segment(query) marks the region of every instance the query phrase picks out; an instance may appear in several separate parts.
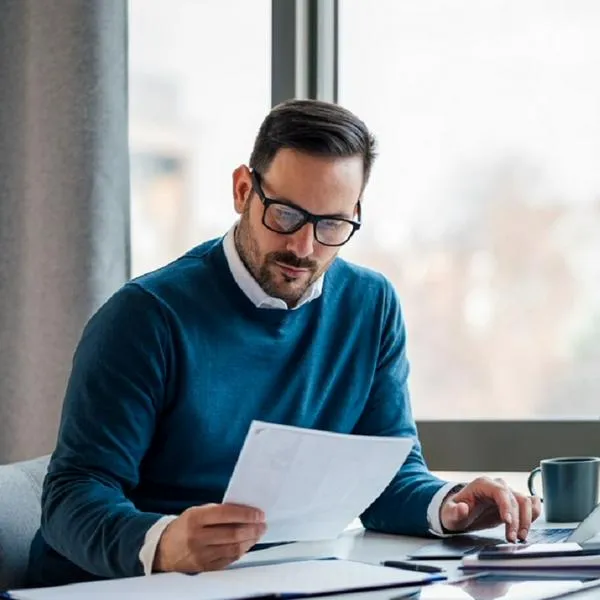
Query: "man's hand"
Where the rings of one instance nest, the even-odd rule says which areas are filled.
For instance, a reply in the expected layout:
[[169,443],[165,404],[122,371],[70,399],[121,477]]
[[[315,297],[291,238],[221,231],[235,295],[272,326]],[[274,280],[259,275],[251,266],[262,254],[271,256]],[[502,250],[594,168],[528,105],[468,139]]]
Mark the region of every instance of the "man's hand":
[[471,482],[458,492],[445,499],[440,510],[441,525],[450,532],[464,532],[494,527],[503,523],[506,527],[506,539],[513,543],[519,540],[526,540],[531,523],[538,518],[541,513],[541,504],[539,498],[522,494],[512,491],[502,479],[491,479],[487,477],[480,477]]
[[184,573],[195,573],[221,569],[238,559],[254,546],[266,530],[265,517],[262,511],[250,507],[231,504],[210,504],[189,508],[167,526],[160,539],[155,556],[153,570],[162,572],[173,571]]

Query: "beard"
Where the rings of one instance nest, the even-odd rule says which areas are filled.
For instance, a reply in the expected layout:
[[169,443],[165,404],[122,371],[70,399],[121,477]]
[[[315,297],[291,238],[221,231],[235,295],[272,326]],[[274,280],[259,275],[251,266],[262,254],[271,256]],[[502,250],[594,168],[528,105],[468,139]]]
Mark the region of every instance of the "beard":
[[[269,296],[281,299],[291,308],[295,306],[302,297],[310,285],[316,281],[325,269],[319,267],[317,262],[308,258],[301,258],[288,251],[269,252],[261,259],[258,243],[252,234],[249,221],[249,214],[245,211],[236,229],[234,237],[236,248],[241,260],[260,286]],[[294,277],[281,272],[276,263],[300,269],[307,269],[306,273]]]

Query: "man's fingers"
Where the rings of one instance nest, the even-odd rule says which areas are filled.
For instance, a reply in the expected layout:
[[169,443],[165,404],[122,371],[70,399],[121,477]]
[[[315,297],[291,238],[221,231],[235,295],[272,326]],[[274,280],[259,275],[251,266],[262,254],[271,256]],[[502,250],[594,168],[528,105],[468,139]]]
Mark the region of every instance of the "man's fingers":
[[261,510],[246,506],[231,504],[208,504],[201,506],[192,508],[185,511],[190,513],[190,517],[193,521],[194,525],[202,527],[210,525],[231,524],[252,524],[263,523],[265,520],[265,515]]
[[159,539],[152,568],[157,571],[200,572],[224,567],[241,556],[255,545],[266,529],[264,512],[251,507],[228,504],[222,505],[208,504],[187,509],[178,517],[169,523]]
[[486,529],[496,527],[499,523],[498,509],[495,505],[490,503],[490,505],[478,514],[477,518],[474,522],[475,529]]
[[[532,522],[540,516],[542,510],[539,498],[527,496],[513,492],[502,479],[492,479],[488,477],[479,477],[467,485],[460,491],[445,500],[441,510],[442,524],[448,529],[469,531],[496,526],[504,522],[507,541],[516,542],[518,538],[525,539]],[[459,517],[463,510],[462,505],[467,508],[465,518]]]
[[470,509],[468,504],[464,502],[457,502],[454,507],[455,515],[457,520],[462,521],[467,520],[469,517]]
[[470,510],[468,505],[464,502],[453,502],[450,506],[450,512],[449,517],[452,522],[454,526],[453,529],[456,529],[464,527],[468,524]]
[[536,496],[532,496],[531,498],[532,510],[532,521],[534,521],[538,518],[540,517],[542,511],[541,502],[540,498]]
[[517,533],[519,529],[519,507],[516,499],[513,493],[507,485],[502,479],[497,479],[492,483],[496,484],[492,488],[492,496],[496,504],[500,518],[506,525],[505,530],[506,539],[511,542],[517,542]]
[[250,525],[240,525],[236,524],[230,525],[215,525],[199,528],[195,530],[197,543],[210,546],[217,545],[241,543],[251,541],[255,543],[266,532],[266,524],[259,523]]
[[194,565],[185,572],[192,572],[196,573],[201,572],[218,570],[222,569],[242,557],[251,548],[255,545],[256,540],[250,540],[241,543],[237,543],[215,546],[205,546],[199,545],[195,553],[194,561]]
[[229,558],[220,558],[209,562],[202,568],[202,572],[215,571],[223,569],[233,562],[233,560]]
[[457,502],[450,498],[443,506],[441,514],[440,514],[442,526],[449,531],[453,531],[466,530],[470,524],[470,508],[468,504],[464,502]]
[[522,541],[526,540],[532,521],[532,504],[531,497],[520,494],[514,494],[518,504],[519,510],[519,523],[518,538]]
[[250,550],[255,544],[256,540],[252,541],[248,541],[241,543],[237,543],[215,547],[213,547],[217,552],[214,553],[215,558],[210,562],[215,563],[221,563],[221,561],[226,561],[226,565],[240,558]]

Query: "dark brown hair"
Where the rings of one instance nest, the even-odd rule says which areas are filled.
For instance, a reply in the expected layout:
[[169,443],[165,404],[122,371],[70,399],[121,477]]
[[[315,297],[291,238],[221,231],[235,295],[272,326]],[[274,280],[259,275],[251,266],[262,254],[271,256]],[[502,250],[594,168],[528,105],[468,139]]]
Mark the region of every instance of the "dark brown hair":
[[350,111],[336,104],[315,100],[289,100],[274,107],[263,121],[256,138],[250,160],[250,167],[264,175],[279,149],[289,148],[317,156],[342,158],[356,156],[363,156],[363,188],[367,183],[376,154],[376,144],[375,139],[366,126],[364,122]]

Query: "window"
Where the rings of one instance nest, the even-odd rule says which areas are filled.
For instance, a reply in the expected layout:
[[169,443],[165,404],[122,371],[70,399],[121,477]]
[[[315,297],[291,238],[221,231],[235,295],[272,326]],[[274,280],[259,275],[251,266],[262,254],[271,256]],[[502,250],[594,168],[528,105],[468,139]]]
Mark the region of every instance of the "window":
[[592,0],[453,0],[378,0],[377,10],[363,0],[339,0],[339,102],[362,116],[378,137],[380,153],[363,204],[364,226],[345,252],[349,258],[385,272],[395,284],[401,297],[407,322],[413,405],[418,419],[463,419],[598,418],[600,391],[600,79],[600,4]]
[[203,241],[224,234],[235,218],[231,187],[231,172],[236,165],[247,162],[258,127],[271,105],[271,4],[270,0],[130,0],[130,115],[132,274],[137,275],[163,265]]

